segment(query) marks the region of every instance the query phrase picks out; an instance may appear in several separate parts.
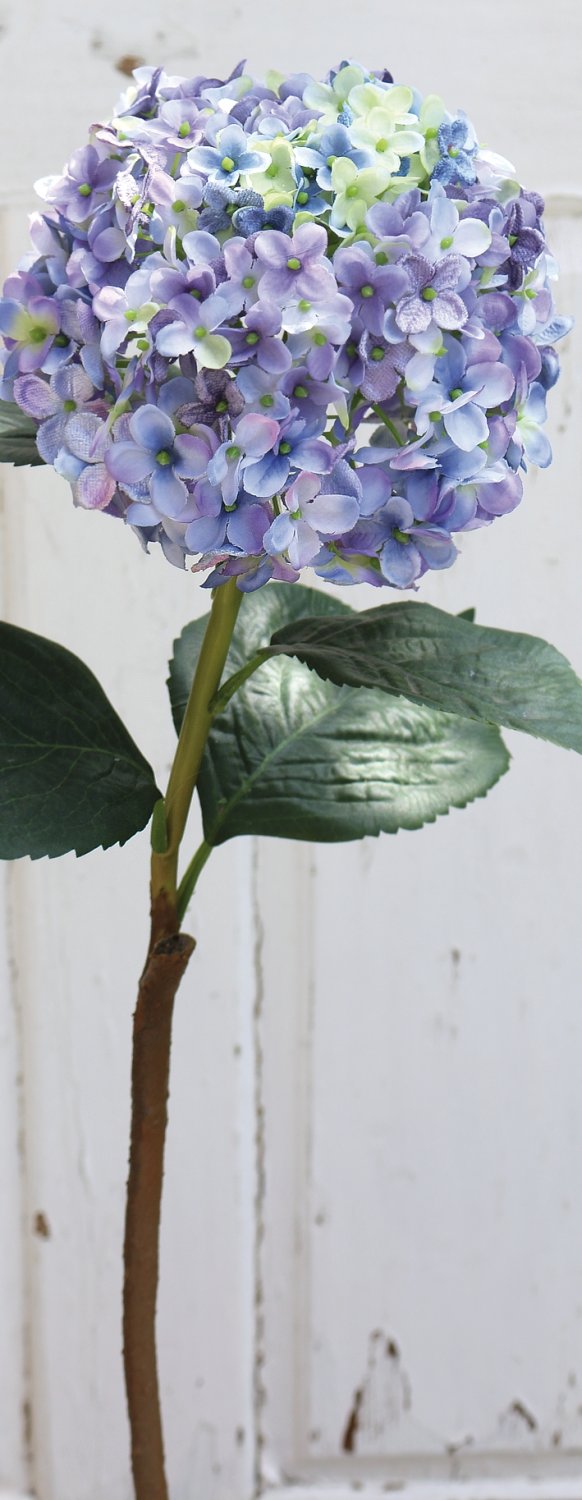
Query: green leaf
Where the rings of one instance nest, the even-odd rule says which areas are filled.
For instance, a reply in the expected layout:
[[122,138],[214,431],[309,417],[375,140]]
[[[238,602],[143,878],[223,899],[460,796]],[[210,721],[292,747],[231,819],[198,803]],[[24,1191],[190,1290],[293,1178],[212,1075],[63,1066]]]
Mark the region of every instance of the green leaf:
[[[240,834],[259,834],[305,840],[340,841],[406,828],[413,829],[486,793],[507,768],[509,757],[496,728],[477,725],[407,703],[392,701],[382,692],[341,688],[320,679],[297,661],[282,656],[265,662],[239,689],[213,724],[198,783],[206,841],[213,846]],[[333,597],[301,587],[271,584],[244,600],[224,676],[236,674],[266,641],[275,627],[298,619],[307,610],[333,629],[352,619],[353,611]],[[176,728],[181,722],[206,622],[198,621],[187,627],[176,644],[169,683]]]
[[18,466],[27,465],[39,465],[43,463],[37,449],[35,439],[37,424],[14,403],[0,401],[0,462],[10,463]]
[[547,642],[532,636],[482,627],[426,604],[403,602],[348,615],[334,622],[316,617],[293,621],[278,629],[272,637],[272,649],[293,655],[316,671],[323,680],[375,689],[467,718],[499,724],[541,737],[582,753],[582,684],[565,658]]
[[80,856],[99,846],[124,843],[147,824],[159,795],[152,771],[89,669],[75,655],[47,639],[7,624],[0,624],[0,858],[57,856],[73,850]]

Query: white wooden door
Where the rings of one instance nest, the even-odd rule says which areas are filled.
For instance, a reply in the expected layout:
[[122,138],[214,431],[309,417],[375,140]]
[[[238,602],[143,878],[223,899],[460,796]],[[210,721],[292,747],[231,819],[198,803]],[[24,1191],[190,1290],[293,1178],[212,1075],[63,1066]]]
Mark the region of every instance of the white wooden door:
[[[268,1491],[281,1500],[338,1500],[402,1490],[408,1500],[582,1500],[582,1011],[581,1006],[582,766],[564,752],[510,735],[513,769],[489,798],[416,834],[323,849],[245,840],[214,855],[190,920],[199,945],[178,1002],[163,1226],[160,1349],[172,1500],[249,1500]],[[581,491],[582,199],[577,171],[582,125],[578,81],[580,26],[578,0],[385,6],[374,0],[325,6],[220,0],[200,12],[185,0],[83,8],[71,0],[4,0],[0,37],[2,95],[1,258],[6,271],[25,247],[31,180],[58,167],[119,92],[128,59],[163,59],[172,70],[216,72],[248,53],[251,66],[323,69],[343,55],[359,56],[469,109],[487,143],[514,158],[525,181],[548,194],[548,220],[563,271],[560,307],[580,315],[550,407],[555,465],[529,477],[521,510],[466,542],[454,571],[431,580],[422,595],[453,611],[475,603],[481,622],[546,634],[582,668],[580,611]],[[130,1017],[146,935],[148,847],[145,835],[120,852],[17,866],[3,874],[0,938],[0,1500],[130,1500],[120,1350],[121,1244],[127,1145]],[[73,511],[66,486],[49,472],[3,473],[2,607],[4,616],[72,646],[93,668],[163,779],[173,750],[163,677],[173,636],[206,604],[193,579],[141,555],[132,537],[101,517]]]

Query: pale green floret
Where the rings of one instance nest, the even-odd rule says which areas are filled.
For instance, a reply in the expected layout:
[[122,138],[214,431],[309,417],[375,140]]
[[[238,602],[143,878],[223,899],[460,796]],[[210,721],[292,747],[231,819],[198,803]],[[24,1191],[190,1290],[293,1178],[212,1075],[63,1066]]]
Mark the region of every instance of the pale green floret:
[[333,227],[342,228],[347,225],[353,232],[364,225],[368,209],[387,189],[391,179],[390,171],[384,159],[376,166],[359,170],[349,158],[339,157],[332,166],[332,186],[336,196],[332,209],[330,222]]
[[252,149],[258,151],[263,157],[264,165],[250,170],[241,174],[241,185],[260,193],[264,200],[266,209],[281,205],[293,206],[297,186],[294,172],[294,154],[288,141],[280,136],[268,142],[262,137],[251,137]]
[[318,124],[334,122],[348,99],[353,88],[363,84],[365,76],[363,69],[355,65],[349,64],[339,70],[331,84],[311,82],[304,91],[303,100],[308,109],[313,109],[322,116]]

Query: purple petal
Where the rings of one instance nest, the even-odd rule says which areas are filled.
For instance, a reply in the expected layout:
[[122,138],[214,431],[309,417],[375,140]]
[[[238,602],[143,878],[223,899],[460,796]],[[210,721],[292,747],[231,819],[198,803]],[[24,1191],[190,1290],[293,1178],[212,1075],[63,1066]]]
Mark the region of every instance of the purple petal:
[[496,406],[509,399],[513,393],[515,386],[515,379],[510,369],[505,365],[498,363],[493,364],[488,362],[471,365],[467,368],[467,377],[476,391],[474,399],[478,405],[487,408]]
[[156,467],[150,481],[150,491],[155,505],[160,513],[172,518],[177,518],[183,510],[188,498],[188,492],[184,483],[172,471],[169,467],[164,468]]
[[31,374],[18,377],[14,383],[14,398],[23,411],[38,420],[53,416],[57,412],[59,404],[58,400],[46,381],[35,375]]
[[154,458],[151,451],[138,447],[133,443],[123,442],[114,444],[105,455],[105,461],[109,472],[116,479],[124,483],[133,484],[146,478],[152,471],[154,464]]
[[456,446],[466,452],[470,452],[488,437],[488,427],[486,419],[481,409],[472,402],[470,402],[444,414],[443,420],[446,431]]
[[433,317],[440,327],[451,330],[460,328],[466,323],[468,316],[467,308],[459,295],[451,290],[444,290],[439,292],[437,296],[430,304]]
[[85,468],[74,485],[74,492],[77,503],[86,509],[103,509],[110,503],[116,488],[115,480],[111,476],[104,463],[90,464]]
[[244,449],[246,454],[254,458],[261,458],[274,447],[279,435],[280,428],[278,422],[258,414],[249,413],[241,418],[236,427],[235,438],[236,445]]
[[172,448],[175,437],[175,431],[173,423],[168,415],[152,404],[148,403],[140,407],[130,418],[129,426],[132,437],[137,445],[147,449],[154,454],[163,449]]
[[336,536],[340,535],[351,530],[358,519],[360,510],[357,500],[350,496],[338,494],[318,495],[309,505],[306,517],[311,525],[319,532],[325,535]]

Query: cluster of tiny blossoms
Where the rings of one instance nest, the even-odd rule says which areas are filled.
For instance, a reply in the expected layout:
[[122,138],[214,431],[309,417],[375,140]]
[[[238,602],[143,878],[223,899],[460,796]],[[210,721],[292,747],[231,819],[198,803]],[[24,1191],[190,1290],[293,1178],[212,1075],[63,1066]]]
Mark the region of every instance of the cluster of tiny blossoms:
[[111,123],[97,125],[63,172],[36,185],[47,208],[31,220],[32,252],[5,284],[0,314],[5,350],[1,395],[35,419],[40,457],[70,481],[76,504],[123,518],[147,545],[159,541],[171,563],[209,571],[212,586],[234,576],[245,591],[274,578],[294,582],[306,565],[331,582],[411,587],[427,568],[447,568],[457,555],[453,535],[487,524],[519,503],[526,460],[545,467],[552,454],[543,430],[546,394],[559,373],[553,345],[569,325],[554,313],[549,281],[556,272],[545,245],[541,197],[520,187],[510,163],[482,148],[466,115],[448,113],[441,100],[395,84],[390,75],[345,62],[321,83],[304,74],[257,83],[239,67],[228,80],[172,77],[159,69],[139,68]]

